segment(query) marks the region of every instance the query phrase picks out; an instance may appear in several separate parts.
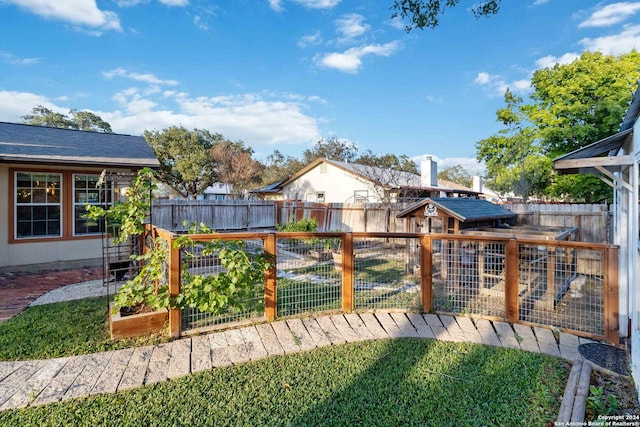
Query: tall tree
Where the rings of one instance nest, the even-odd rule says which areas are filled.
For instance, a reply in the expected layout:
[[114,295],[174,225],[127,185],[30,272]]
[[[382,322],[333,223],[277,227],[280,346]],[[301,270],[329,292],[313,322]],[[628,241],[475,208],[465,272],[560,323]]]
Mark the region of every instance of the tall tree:
[[232,194],[237,197],[243,194],[244,191],[250,189],[259,181],[263,166],[252,158],[253,152],[251,148],[245,146],[242,141],[233,142],[229,141],[223,141],[214,145],[211,151],[214,172],[219,182],[232,185]]
[[317,141],[311,149],[306,149],[303,153],[303,163],[306,164],[310,163],[318,158],[324,158],[335,161],[351,162],[356,158],[358,149],[352,142],[334,137],[327,139],[323,138]]
[[214,173],[211,150],[216,143],[224,142],[224,138],[219,134],[213,134],[206,130],[196,129],[190,131],[183,127],[173,126],[160,131],[145,131],[144,136],[153,150],[161,165],[156,175],[158,179],[170,186],[185,198],[194,198],[215,182],[216,177]]
[[[391,8],[394,12],[391,18],[401,18],[410,22],[405,26],[405,30],[409,32],[413,29],[436,28],[439,24],[440,16],[444,14],[447,9],[457,6],[460,0],[395,0]],[[501,0],[482,0],[477,3],[471,9],[475,17],[478,18],[495,14],[499,12]]]
[[470,188],[473,186],[473,178],[470,173],[458,164],[453,166],[443,168],[438,174],[438,179],[453,182],[464,186]]
[[416,174],[420,174],[417,168],[416,162],[412,160],[406,155],[397,156],[394,154],[386,154],[376,155],[371,150],[367,150],[366,152],[355,159],[354,163],[386,169],[391,169],[396,171],[405,172]]
[[291,156],[285,155],[278,150],[274,150],[272,154],[268,156],[264,165],[264,171],[262,175],[262,184],[265,185],[281,182],[294,174],[304,166],[304,162]]
[[532,79],[533,90],[528,105],[508,91],[505,95],[506,107],[498,111],[498,120],[506,126],[498,134],[478,142],[476,146],[478,159],[487,161],[488,178],[495,180],[489,184],[499,191],[504,191],[512,183],[514,188],[524,189],[521,180],[518,188],[515,171],[520,166],[520,176],[528,179],[524,184],[534,185],[529,194],[546,195],[572,201],[593,203],[612,198],[612,191],[603,183],[589,176],[551,176],[552,159],[594,142],[616,132],[627,108],[640,76],[640,53],[634,51],[620,56],[615,56],[586,52],[572,63],[537,70]]
[[21,117],[26,123],[32,125],[53,127],[69,129],[74,129],[107,133],[113,133],[110,124],[97,115],[88,111],[84,111],[70,110],[68,115],[55,112],[41,105],[32,108],[32,113]]

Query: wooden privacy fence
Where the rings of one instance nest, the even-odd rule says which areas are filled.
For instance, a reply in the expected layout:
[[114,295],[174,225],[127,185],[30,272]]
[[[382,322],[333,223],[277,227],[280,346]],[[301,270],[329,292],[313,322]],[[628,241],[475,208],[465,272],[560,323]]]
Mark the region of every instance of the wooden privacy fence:
[[[617,247],[604,244],[445,234],[337,232],[309,233],[257,232],[251,233],[207,234],[191,235],[193,240],[202,242],[216,239],[244,241],[249,252],[265,254],[270,263],[263,283],[258,284],[244,311],[230,311],[216,316],[193,309],[172,309],[169,314],[170,334],[174,337],[227,326],[318,312],[339,312],[385,310],[421,311],[474,316],[527,324],[544,325],[572,331],[576,334],[618,342],[618,298]],[[156,227],[149,227],[150,232],[169,241],[170,254],[167,260],[169,291],[172,296],[180,293],[180,268],[189,268],[193,274],[218,274],[222,267],[214,255],[190,261],[189,266],[181,266],[181,253],[172,243],[179,235]]]

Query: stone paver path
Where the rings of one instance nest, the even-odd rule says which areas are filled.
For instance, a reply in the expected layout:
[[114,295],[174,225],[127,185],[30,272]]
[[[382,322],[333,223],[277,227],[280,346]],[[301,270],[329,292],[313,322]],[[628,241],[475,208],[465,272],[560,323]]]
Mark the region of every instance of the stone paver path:
[[582,342],[575,336],[561,332],[558,341],[549,329],[444,315],[408,313],[352,313],[341,315],[331,315],[300,319],[290,319],[185,338],[164,344],[72,357],[33,361],[0,362],[0,410],[30,406],[66,400],[94,394],[113,393],[188,375],[195,372],[241,363],[266,357],[306,351],[319,347],[372,339],[416,337],[508,347],[560,357],[573,361],[582,359],[576,347]]

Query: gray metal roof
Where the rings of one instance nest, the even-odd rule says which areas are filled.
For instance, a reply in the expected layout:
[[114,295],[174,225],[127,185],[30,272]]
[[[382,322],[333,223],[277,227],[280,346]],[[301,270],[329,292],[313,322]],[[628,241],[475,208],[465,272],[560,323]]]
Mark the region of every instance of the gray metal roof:
[[0,122],[0,162],[42,163],[51,164],[74,164],[92,166],[105,166],[137,168],[142,167],[158,167],[159,163],[152,150],[143,137],[111,133],[104,133],[12,123]]
[[438,209],[455,218],[463,222],[496,219],[510,218],[515,216],[516,214],[505,208],[485,200],[472,198],[463,197],[455,198],[457,197],[447,198],[442,197],[440,198],[426,198],[421,201],[397,214],[398,218],[405,217],[430,203]]

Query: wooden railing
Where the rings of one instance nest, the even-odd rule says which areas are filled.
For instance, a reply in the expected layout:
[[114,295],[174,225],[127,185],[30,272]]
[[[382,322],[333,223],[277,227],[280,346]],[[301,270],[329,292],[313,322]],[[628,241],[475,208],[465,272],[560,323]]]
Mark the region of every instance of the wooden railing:
[[[265,233],[191,234],[193,241],[238,240],[259,242],[270,265],[265,275],[263,304],[257,319],[272,321],[279,318],[279,282],[285,281],[279,275],[296,269],[313,272],[315,279],[328,283],[336,277],[340,280],[339,305],[328,309],[321,302],[307,311],[340,311],[367,310],[367,304],[356,306],[357,293],[371,292],[371,301],[375,301],[375,280],[385,280],[385,298],[412,289],[411,282],[390,279],[380,271],[374,272],[383,276],[368,280],[371,268],[363,268],[364,262],[378,255],[377,264],[385,265],[381,260],[395,256],[394,272],[405,278],[413,274],[419,291],[419,305],[396,306],[392,308],[498,319],[513,323],[535,324],[569,330],[579,335],[618,342],[618,247],[604,244],[512,238],[499,236],[403,233],[304,233],[277,232]],[[179,235],[150,225],[148,232],[169,242],[168,277],[170,295],[177,295],[180,291],[181,254],[172,244]],[[324,242],[339,239],[343,257],[341,274],[329,269],[330,262],[309,258],[308,242]],[[169,316],[170,334],[174,338],[192,332],[183,328],[181,309],[172,309]],[[299,242],[304,249],[282,249],[284,242]],[[290,256],[294,266],[281,267],[286,256]],[[312,285],[299,282],[299,288]],[[380,310],[379,306],[372,305],[370,309]],[[535,258],[527,258],[529,253],[534,253]],[[248,321],[257,321],[254,314]],[[220,327],[219,322],[210,328]]]

